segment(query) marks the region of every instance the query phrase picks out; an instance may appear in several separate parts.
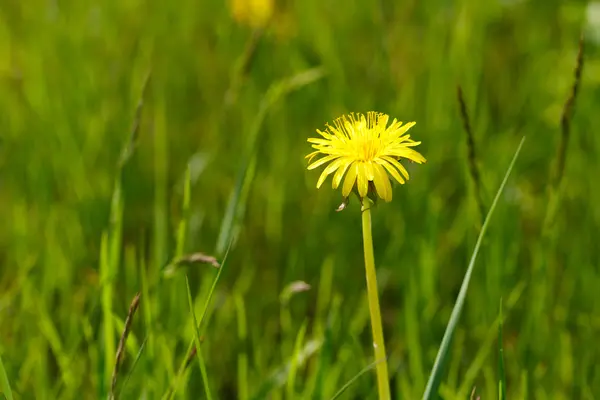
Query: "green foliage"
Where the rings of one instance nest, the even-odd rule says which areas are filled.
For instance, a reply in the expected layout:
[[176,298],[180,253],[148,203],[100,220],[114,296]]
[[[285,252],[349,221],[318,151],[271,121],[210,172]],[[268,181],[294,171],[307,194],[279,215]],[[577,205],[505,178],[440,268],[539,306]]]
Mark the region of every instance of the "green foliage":
[[194,306],[188,279],[186,278],[186,286],[188,295],[188,299],[190,307],[190,311],[192,315],[192,319],[194,324],[194,337],[193,342],[196,350],[195,352],[196,356],[202,376],[202,380],[204,385],[204,391],[207,399],[212,399],[211,393],[208,384],[208,379],[204,359],[202,356],[202,351],[200,339],[200,333],[198,327],[198,322],[194,310]]
[[[291,397],[317,399],[345,398],[370,399],[376,394],[375,371],[358,372],[373,363],[361,241],[359,205],[354,200],[339,214],[340,192],[315,186],[319,171],[306,171],[307,137],[344,112],[377,110],[417,125],[410,130],[428,161],[425,165],[406,164],[412,179],[394,190],[394,202],[379,202],[373,211],[373,238],[393,398],[418,399],[424,390],[481,227],[481,208],[488,210],[510,158],[523,135],[528,138],[487,229],[440,380],[439,397],[450,400],[467,398],[474,386],[481,399],[497,398],[500,384],[507,399],[590,399],[600,392],[600,351],[595,344],[600,332],[600,260],[596,245],[600,222],[600,192],[593,178],[599,167],[600,141],[595,133],[599,79],[597,28],[585,2],[527,1],[432,1],[372,2],[279,1],[265,29],[251,28],[234,20],[227,1],[144,2],[139,0],[91,2],[3,1],[0,10],[0,390],[6,398],[107,398],[118,343],[132,297],[141,292],[139,311],[133,317],[116,389],[119,398],[198,398],[204,395],[204,374],[213,398],[280,399]],[[587,37],[576,101],[562,112],[572,93],[580,32]],[[189,354],[199,336],[204,372]],[[497,340],[501,322],[503,364],[499,368]],[[302,281],[307,289],[289,295],[290,284]],[[457,100],[456,87],[461,86],[462,104]],[[498,301],[506,299],[499,318]],[[468,117],[470,138],[463,131]],[[568,114],[568,130],[560,121]]]
[[0,387],[1,391],[0,394],[1,394],[8,400],[13,400],[13,397],[11,388],[10,383],[7,376],[6,371],[3,364],[1,356],[0,357]]
[[478,256],[484,236],[499,199],[502,194],[514,165],[521,150],[525,138],[523,138],[520,143],[512,160],[506,172],[503,180],[496,194],[489,210],[486,216],[480,232],[467,269],[461,285],[459,293],[454,306],[439,349],[423,395],[423,400],[429,400],[437,398],[444,367],[448,360],[451,342],[461,315],[465,302],[476,260]]
[[499,314],[499,319],[500,321],[498,329],[498,371],[499,375],[498,382],[498,400],[506,400],[506,379],[504,366],[503,351],[503,339],[502,330],[503,324],[502,303],[500,303]]

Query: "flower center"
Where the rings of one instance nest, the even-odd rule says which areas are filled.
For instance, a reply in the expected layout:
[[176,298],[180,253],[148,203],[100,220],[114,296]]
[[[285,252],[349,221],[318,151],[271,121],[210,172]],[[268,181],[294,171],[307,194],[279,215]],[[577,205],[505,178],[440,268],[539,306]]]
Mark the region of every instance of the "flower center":
[[379,152],[381,144],[380,139],[374,138],[369,138],[361,140],[358,144],[358,155],[361,161],[372,161],[376,157]]

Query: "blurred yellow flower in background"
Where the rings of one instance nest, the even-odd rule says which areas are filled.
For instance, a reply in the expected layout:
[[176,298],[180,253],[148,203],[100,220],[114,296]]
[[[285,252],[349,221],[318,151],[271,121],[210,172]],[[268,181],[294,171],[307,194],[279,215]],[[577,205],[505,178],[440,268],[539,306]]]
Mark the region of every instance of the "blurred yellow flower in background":
[[273,15],[275,6],[275,0],[231,0],[230,2],[231,12],[234,19],[239,23],[247,25],[256,28],[264,27]]
[[[365,198],[370,191],[375,191],[379,197],[388,202],[392,200],[392,189],[388,173],[400,184],[404,184],[410,175],[398,159],[404,158],[419,163],[426,162],[425,158],[419,153],[411,148],[421,143],[412,140],[406,133],[416,122],[411,122],[403,125],[395,119],[387,126],[389,119],[387,114],[375,112],[368,112],[366,116],[360,113],[345,115],[335,120],[333,126],[327,125],[324,131],[316,130],[323,138],[309,138],[308,140],[316,150],[305,157],[309,159],[308,169],[311,170],[323,165],[329,163],[318,179],[317,188],[321,186],[327,176],[335,172],[332,182],[332,186],[335,190],[340,184],[344,175],[346,175],[342,188],[342,195],[347,198],[356,183],[360,199]],[[311,164],[311,160],[318,155],[325,155]]]

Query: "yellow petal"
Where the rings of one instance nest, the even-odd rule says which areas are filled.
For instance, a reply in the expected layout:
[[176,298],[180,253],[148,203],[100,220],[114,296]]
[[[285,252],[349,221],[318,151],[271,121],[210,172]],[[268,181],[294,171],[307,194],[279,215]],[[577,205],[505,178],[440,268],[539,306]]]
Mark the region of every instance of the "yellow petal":
[[[408,140],[404,140],[406,141],[402,144],[407,147],[412,147],[420,145],[421,143],[420,141],[416,142],[417,141]],[[410,135],[408,135],[404,137],[408,139],[410,138]]]
[[344,137],[346,137],[345,132],[344,134],[343,130],[339,129],[338,123],[335,120],[334,123],[335,126],[333,126],[327,125],[327,129],[332,133],[332,137],[339,138],[337,139],[343,140]]
[[316,161],[308,166],[307,169],[310,170],[314,169],[322,165],[339,157],[339,155],[329,155],[327,156],[322,158]]
[[418,152],[414,150],[410,149],[406,149],[407,153],[406,159],[407,158],[408,158],[420,164],[426,162],[426,159]]
[[396,127],[394,125],[390,126],[387,131],[389,136],[393,137],[394,138],[398,138],[408,131],[411,128],[417,123],[414,122],[410,122],[402,126]]
[[358,170],[356,161],[355,163],[354,161],[350,166],[346,175],[343,186],[342,190],[342,194],[344,197],[348,197],[353,187],[356,180],[357,174],[357,170]]
[[416,151],[406,147],[402,148],[386,151],[387,154],[393,156],[406,158],[411,160],[420,164],[421,163],[426,162],[425,158],[421,154]]
[[352,163],[351,158],[346,157],[342,159],[345,161],[342,164],[337,170],[333,177],[332,181],[332,185],[333,189],[336,189],[339,185],[345,172]]
[[337,148],[331,147],[325,147],[317,145],[313,145],[312,147],[314,148],[325,155],[335,155],[333,154],[339,155],[343,155],[348,153],[348,151],[344,149]]
[[377,193],[381,198],[387,202],[392,201],[392,190],[390,182],[388,176],[383,167],[377,164],[373,164],[374,176],[374,182]]
[[409,175],[408,172],[404,166],[397,160],[392,157],[383,156],[384,160],[385,159],[398,169],[406,179],[407,180],[409,179]]
[[342,129],[347,135],[350,139],[354,139],[357,135],[356,128],[358,127],[351,120],[347,119],[346,118],[343,122],[343,129]]
[[309,138],[308,137],[307,142],[315,144],[324,145],[328,145],[332,143],[332,142],[333,141],[320,138]]
[[371,162],[366,162],[368,163],[363,163],[365,170],[367,179],[370,181],[373,181],[374,179],[374,172],[373,167]]
[[389,116],[386,114],[380,113],[374,115],[374,120],[372,126],[377,126],[381,128],[382,130],[386,130],[385,129],[389,120]]
[[311,153],[304,157],[308,159],[308,163],[310,164],[312,159],[318,154],[320,153],[319,151],[315,151]]
[[357,163],[357,184],[360,197],[363,198],[367,195],[368,191],[368,184],[369,180],[367,178],[367,174],[365,168],[365,163],[361,162]]
[[405,170],[395,159],[386,156],[382,156],[381,158],[376,159],[376,162],[384,167],[400,184],[404,184],[405,181],[400,175],[395,167],[397,163],[405,172]]
[[327,171],[323,171],[320,175],[316,185],[317,190],[319,187],[320,189],[320,187],[327,177],[329,175],[325,172]]
[[333,137],[333,135],[332,135],[326,131],[322,131],[318,129],[316,131],[323,137],[326,139],[332,139]]
[[329,174],[330,174],[339,168],[341,164],[345,161],[343,158],[339,158],[329,164],[321,174],[317,183],[317,188],[319,188],[325,180]]
[[398,121],[395,117],[387,130],[392,131],[398,129],[401,125],[402,127],[403,122],[402,121]]
[[389,200],[387,200],[388,202],[392,200],[392,196],[393,192],[390,179],[388,175],[386,174],[384,169],[382,167],[381,172],[383,173],[384,177],[384,184],[386,185],[386,189],[389,194]]

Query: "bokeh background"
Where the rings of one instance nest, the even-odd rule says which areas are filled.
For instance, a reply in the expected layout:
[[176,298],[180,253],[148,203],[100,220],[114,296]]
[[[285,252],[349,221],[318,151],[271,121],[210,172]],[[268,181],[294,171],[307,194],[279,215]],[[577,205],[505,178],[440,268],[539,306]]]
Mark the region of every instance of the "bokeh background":
[[[489,226],[439,392],[442,399],[467,399],[474,387],[482,399],[497,398],[499,308],[504,306],[503,350],[509,399],[592,399],[600,395],[600,271],[597,244],[600,224],[597,113],[600,106],[600,2],[535,0],[448,1],[212,0],[144,1],[2,0],[0,7],[0,353],[15,399],[90,399],[107,397],[117,347],[132,298],[141,291],[140,307],[133,319],[116,388],[121,398],[161,398],[173,386],[194,332],[186,285],[187,276],[197,318],[201,317],[218,269],[204,263],[173,263],[181,256],[200,252],[222,260],[229,249],[201,329],[202,351],[212,398],[328,399],[372,360],[358,201],[336,214],[342,195],[327,184],[316,190],[317,171],[306,171],[307,138],[342,113],[375,110],[417,124],[411,131],[428,163],[408,165],[411,181],[394,189],[394,202],[378,204],[372,224],[394,398],[420,399],[483,220],[521,138],[527,139]],[[581,33],[585,34],[584,64],[567,141],[561,141],[563,106],[571,95]],[[192,357],[175,394],[179,398],[204,398],[198,363]],[[469,169],[469,149],[456,94],[460,84],[469,116],[481,186],[474,185]],[[376,398],[374,372],[362,375],[341,398]],[[560,184],[555,179],[560,153],[566,156]]]

